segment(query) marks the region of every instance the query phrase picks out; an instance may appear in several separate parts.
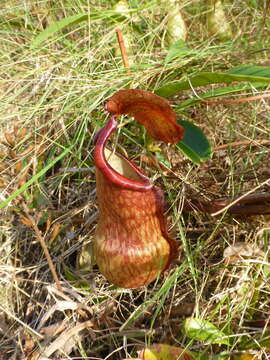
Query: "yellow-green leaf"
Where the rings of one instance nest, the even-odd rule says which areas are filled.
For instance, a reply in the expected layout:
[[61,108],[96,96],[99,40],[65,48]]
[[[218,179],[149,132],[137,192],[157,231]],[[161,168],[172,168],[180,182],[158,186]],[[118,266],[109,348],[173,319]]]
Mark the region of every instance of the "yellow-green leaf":
[[145,348],[141,351],[140,352],[138,356],[140,359],[149,360],[190,360],[195,359],[190,351],[177,347],[164,344],[153,344],[152,346]]
[[229,340],[224,333],[220,330],[214,325],[208,321],[198,318],[187,318],[184,322],[184,331],[186,336],[192,339],[210,343],[213,344],[222,344],[229,345]]

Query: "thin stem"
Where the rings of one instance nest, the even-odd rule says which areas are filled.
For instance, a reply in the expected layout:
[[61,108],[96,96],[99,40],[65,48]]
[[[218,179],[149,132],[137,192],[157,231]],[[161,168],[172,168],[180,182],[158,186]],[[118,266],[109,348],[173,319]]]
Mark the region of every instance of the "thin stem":
[[246,194],[240,197],[235,198],[231,198],[219,200],[212,200],[211,202],[207,202],[203,200],[197,199],[193,199],[189,202],[185,202],[183,210],[185,212],[189,212],[196,209],[205,213],[209,213],[213,216],[215,216],[226,210],[229,214],[234,215],[239,215],[244,216],[264,214],[270,214],[269,200],[270,202],[270,193],[255,193],[253,194]]
[[204,103],[211,104],[232,104],[236,103],[247,102],[249,101],[261,99],[270,97],[270,95],[268,92],[267,94],[263,94],[250,97],[240,98],[240,99],[216,100],[208,100],[202,99],[203,104]]
[[43,250],[48,263],[49,268],[52,274],[54,280],[58,289],[58,290],[62,292],[62,287],[61,285],[56,271],[52,260],[50,254],[43,236],[42,235],[34,219],[29,212],[29,210],[26,204],[24,203],[23,202],[23,207],[28,219],[31,223],[31,225],[36,234],[36,236]]
[[224,144],[217,146],[212,150],[215,151],[216,151],[232,147],[245,146],[249,146],[249,145],[253,146],[268,145],[270,144],[270,140],[246,140],[242,141],[233,142],[225,144]]

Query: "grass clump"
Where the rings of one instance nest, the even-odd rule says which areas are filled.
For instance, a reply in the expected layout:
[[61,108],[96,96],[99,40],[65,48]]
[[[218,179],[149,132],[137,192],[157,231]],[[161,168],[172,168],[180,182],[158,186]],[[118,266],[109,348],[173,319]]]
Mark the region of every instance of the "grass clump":
[[[26,1],[3,1],[0,13],[1,24],[0,33],[0,76],[1,87],[0,118],[1,136],[0,199],[5,205],[1,210],[0,231],[0,359],[38,359],[42,356],[53,359],[119,359],[137,356],[137,349],[153,343],[163,343],[188,349],[207,358],[228,358],[243,354],[265,359],[270,358],[269,323],[270,302],[269,273],[269,215],[234,216],[224,213],[217,217],[197,211],[182,213],[183,202],[199,197],[208,201],[242,195],[259,186],[262,193],[269,193],[269,143],[261,141],[269,140],[269,102],[268,98],[246,103],[207,105],[199,102],[185,109],[177,108],[181,102],[216,88],[211,85],[197,91],[186,91],[171,98],[180,119],[192,121],[204,131],[214,148],[213,158],[204,165],[196,166],[170,147],[164,148],[163,162],[169,165],[174,175],[141,162],[147,173],[165,190],[170,204],[171,229],[179,242],[182,251],[177,264],[157,281],[146,288],[137,290],[120,290],[108,284],[95,267],[80,272],[75,264],[83,247],[90,248],[96,224],[97,212],[93,163],[93,136],[104,123],[106,117],[103,107],[104,101],[116,91],[126,87],[153,90],[171,81],[203,71],[223,72],[235,66],[249,64],[269,66],[268,7],[255,1],[229,1],[223,6],[234,35],[231,40],[222,43],[208,34],[206,24],[207,5],[203,2],[187,1],[180,4],[188,30],[186,44],[191,51],[188,56],[180,56],[165,64],[168,50],[164,41],[166,18],[160,11],[159,2],[129,0],[130,15],[120,16],[111,11],[116,2],[100,1],[94,3],[82,0],[54,2]],[[212,343],[188,337],[182,330],[186,317],[196,317],[212,323],[229,339],[228,345]],[[138,126],[130,124],[122,128],[118,143],[139,164],[138,151],[146,155],[143,137]],[[115,56],[116,39],[115,30],[120,23],[128,25],[133,37],[132,65],[128,73],[124,67],[120,56]],[[61,284],[60,289],[53,285],[53,279],[30,219],[34,221],[49,250]],[[53,33],[34,47],[33,42],[43,31],[65,19],[87,13],[87,18]],[[224,249],[239,243],[249,246],[246,252],[241,247],[238,256],[223,257]],[[253,85],[238,96],[256,94],[258,90]],[[219,146],[240,141],[245,144],[223,148]],[[12,194],[12,201],[4,203]]]

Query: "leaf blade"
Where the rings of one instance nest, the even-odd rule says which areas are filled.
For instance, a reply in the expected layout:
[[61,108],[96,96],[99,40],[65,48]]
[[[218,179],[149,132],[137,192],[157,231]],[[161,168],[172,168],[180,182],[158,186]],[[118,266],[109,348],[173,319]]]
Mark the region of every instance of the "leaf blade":
[[199,164],[209,159],[212,155],[212,151],[211,146],[207,138],[199,127],[190,122],[182,119],[179,123],[184,129],[184,137],[181,141],[177,143],[176,147],[190,159],[194,164]]
[[215,73],[209,72],[202,72],[195,75],[188,80],[178,80],[170,82],[154,91],[158,95],[166,98],[175,95],[179,92],[185,90],[212,84],[225,83],[231,83],[236,81],[245,82],[249,82],[270,83],[270,67],[252,66],[238,66],[226,72]]
[[219,344],[230,345],[230,343],[228,337],[220,330],[214,325],[210,322],[203,319],[197,318],[187,318],[184,322],[184,331],[186,336],[192,339],[201,341],[205,342],[205,341],[209,342],[213,344]]
[[[198,95],[201,97],[194,97],[190,99],[188,99],[184,101],[180,104],[175,107],[176,111],[179,110],[185,109],[199,102],[203,99],[215,98],[218,97],[226,95],[234,94],[245,91],[251,90],[251,88],[250,84],[239,84],[241,85],[232,86],[228,86],[220,88],[216,88],[208,92]],[[257,88],[255,89],[263,88],[267,86],[267,84],[261,83],[253,83],[253,87]]]

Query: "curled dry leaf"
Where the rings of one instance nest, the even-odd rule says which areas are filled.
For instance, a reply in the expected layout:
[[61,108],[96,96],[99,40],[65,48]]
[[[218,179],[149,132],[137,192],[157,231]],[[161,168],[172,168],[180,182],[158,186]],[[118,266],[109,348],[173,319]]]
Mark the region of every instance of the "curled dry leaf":
[[15,171],[17,174],[21,171],[23,164],[21,160],[20,160],[16,162],[15,167]]
[[44,336],[45,341],[47,339],[50,339],[55,336],[59,334],[64,331],[68,324],[67,321],[67,319],[60,321],[52,324],[48,326],[44,327],[39,330],[39,333],[43,336]]
[[176,115],[167,100],[154,94],[151,92],[145,90],[133,89],[125,89],[119,91],[109,98],[108,102],[106,103],[105,108],[108,112],[115,115],[128,114],[134,117],[139,122],[144,125],[148,132],[154,139],[168,143],[177,143],[183,138],[184,132],[184,128],[176,123]]
[[25,150],[20,153],[20,156],[24,156],[28,154],[29,152],[33,150],[35,146],[33,145],[35,144],[30,144]]
[[40,321],[38,327],[38,329],[42,328],[50,317],[54,314],[55,311],[62,311],[62,312],[66,310],[77,310],[80,306],[80,304],[76,302],[72,301],[59,301],[51,307],[43,316]]
[[23,139],[28,132],[28,129],[24,127],[22,128],[21,129],[19,133],[19,138],[20,140]]
[[19,220],[25,225],[29,227],[32,227],[32,224],[30,220],[24,216],[22,215],[21,214]]
[[83,337],[83,330],[93,328],[93,323],[89,320],[67,329],[54,340],[50,343],[45,345],[43,349],[41,348],[40,352],[41,352],[37,358],[39,360],[44,360],[50,358],[50,356],[56,352],[63,352],[69,355],[74,347]]
[[4,135],[6,140],[9,146],[10,145],[12,148],[15,144],[15,141],[13,137],[10,133],[6,132],[4,132]]
[[53,226],[51,232],[49,240],[49,243],[52,244],[53,242],[59,234],[61,230],[61,223],[56,222]]
[[233,245],[227,247],[224,251],[223,255],[226,262],[226,264],[233,264],[240,260],[244,257],[246,258],[257,257],[263,257],[264,255],[263,251],[255,244],[247,244],[243,242],[238,242]]
[[25,332],[23,332],[20,337],[22,338],[20,339],[23,345],[22,347],[23,353],[26,359],[31,359],[31,352],[32,354],[35,347],[35,344],[33,338],[29,333]]

